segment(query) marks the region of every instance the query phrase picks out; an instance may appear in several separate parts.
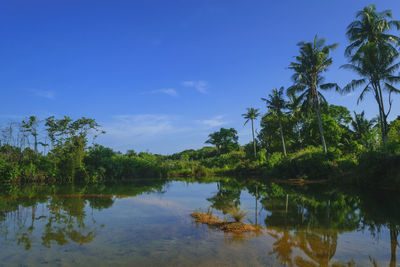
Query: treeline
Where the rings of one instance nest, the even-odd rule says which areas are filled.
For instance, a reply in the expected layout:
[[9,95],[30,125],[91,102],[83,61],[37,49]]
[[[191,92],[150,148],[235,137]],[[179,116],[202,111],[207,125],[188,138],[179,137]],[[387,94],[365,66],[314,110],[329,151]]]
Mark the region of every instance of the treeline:
[[[391,11],[377,12],[375,6],[371,5],[358,12],[355,20],[348,26],[346,34],[350,42],[345,52],[348,62],[341,68],[353,70],[358,76],[344,87],[332,82],[324,83],[324,74],[334,62],[330,54],[337,44],[326,45],[325,40],[316,36],[312,42],[299,42],[299,53],[288,66],[293,72],[292,79],[293,85],[288,88],[273,89],[271,94],[261,100],[266,103],[266,114],[255,108],[248,108],[246,113],[242,115],[246,123],[251,124],[253,141],[240,147],[236,130],[223,128],[210,134],[205,143],[215,146],[194,150],[188,150],[168,156],[128,151],[124,154],[99,145],[89,145],[96,136],[103,133],[95,120],[84,117],[76,120],[66,117],[60,118],[50,117],[40,122],[34,115],[19,123],[11,123],[3,128],[0,142],[0,179],[4,181],[81,181],[92,182],[149,177],[183,176],[232,175],[255,176],[279,179],[301,178],[316,179],[331,179],[354,183],[390,187],[394,184],[400,186],[399,168],[400,164],[400,117],[389,123],[388,118],[393,106],[392,95],[400,92],[395,86],[400,80],[398,59],[400,39],[396,34],[400,28],[400,22],[392,19]],[[367,119],[364,112],[352,114],[346,107],[329,104],[321,92],[332,88],[343,95],[357,88],[362,89],[357,101],[361,101],[370,93],[376,101],[378,113],[375,119]],[[261,116],[259,132],[255,130],[254,122]]]

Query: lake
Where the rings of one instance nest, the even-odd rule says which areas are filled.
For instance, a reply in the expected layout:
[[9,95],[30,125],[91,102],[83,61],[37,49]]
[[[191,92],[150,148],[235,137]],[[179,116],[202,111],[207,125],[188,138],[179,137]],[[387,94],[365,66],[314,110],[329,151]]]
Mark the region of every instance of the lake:
[[[224,178],[205,178],[200,180],[192,179],[169,180],[165,179],[147,179],[104,185],[5,185],[1,187],[0,198],[0,266],[36,266],[40,265],[57,266],[254,266],[395,266],[399,261],[400,199],[397,194],[388,192],[359,192],[350,188],[340,190],[324,184],[299,186]],[[261,226],[261,231],[238,234],[226,233],[216,228],[197,223],[188,215],[195,211],[209,212],[223,220],[232,220],[229,214],[230,207],[237,207],[247,213],[244,222]]]

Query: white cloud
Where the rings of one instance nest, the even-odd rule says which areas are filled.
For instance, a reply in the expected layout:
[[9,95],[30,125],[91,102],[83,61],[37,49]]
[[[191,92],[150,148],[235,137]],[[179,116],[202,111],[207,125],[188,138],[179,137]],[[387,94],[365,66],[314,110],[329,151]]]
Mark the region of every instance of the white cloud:
[[182,84],[182,86],[187,87],[194,88],[201,93],[206,94],[208,90],[208,83],[207,81],[199,80],[197,81],[184,81],[180,84]]
[[178,94],[176,90],[172,88],[164,88],[166,89],[162,88],[164,89],[152,90],[154,91],[145,92],[142,94],[164,94],[175,97],[179,95]]
[[50,90],[33,89],[28,90],[34,95],[40,97],[50,99],[54,99],[55,97],[55,92]]
[[161,134],[170,133],[176,131],[172,124],[174,118],[166,115],[159,115],[143,114],[141,115],[118,115],[113,117],[113,121],[109,124],[104,127],[105,131],[110,135],[120,138],[128,137],[133,138],[145,138],[155,136]]
[[144,151],[148,150],[154,153],[169,153],[176,152],[191,148],[199,148],[203,146],[208,134],[216,128],[230,123],[224,119],[226,115],[220,115],[212,117],[208,119],[194,119],[183,116],[162,114],[128,114],[126,115],[120,115],[112,116],[110,120],[102,123],[102,129],[106,131],[106,135],[101,135],[97,141],[101,144],[122,151],[129,149],[133,149],[136,151]]
[[218,115],[210,119],[201,120],[200,122],[204,125],[209,128],[213,128],[222,126],[227,124],[228,122],[222,119],[226,116],[222,115]]

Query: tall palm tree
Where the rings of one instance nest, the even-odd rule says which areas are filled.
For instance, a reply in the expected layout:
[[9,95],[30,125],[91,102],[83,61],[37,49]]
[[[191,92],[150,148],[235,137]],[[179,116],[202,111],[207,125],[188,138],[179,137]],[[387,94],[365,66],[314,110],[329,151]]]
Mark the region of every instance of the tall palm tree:
[[390,53],[399,54],[398,53],[395,47],[400,44],[400,37],[391,34],[388,32],[394,28],[400,29],[400,21],[390,20],[392,18],[392,14],[391,10],[385,10],[377,13],[375,4],[371,4],[355,14],[357,19],[348,25],[346,34],[351,44],[345,49],[345,55],[351,58],[362,52],[360,49],[366,44],[371,43],[388,48],[392,52]]
[[269,110],[269,115],[276,114],[278,115],[278,117],[280,132],[283,150],[283,152],[285,156],[287,155],[286,150],[285,139],[284,139],[282,123],[282,118],[283,110],[287,109],[287,104],[284,99],[283,97],[284,93],[284,87],[282,87],[278,90],[273,88],[271,95],[270,93],[268,98],[261,98],[262,100],[266,102],[267,107]]
[[324,80],[322,73],[326,71],[333,61],[331,57],[329,57],[331,51],[337,47],[337,44],[325,45],[325,39],[315,36],[314,41],[312,42],[302,42],[298,43],[300,50],[300,55],[296,57],[296,61],[290,64],[289,69],[293,69],[294,73],[292,79],[294,83],[288,90],[288,94],[292,94],[301,93],[299,97],[302,102],[302,107],[311,107],[317,114],[322,146],[324,153],[327,153],[327,149],[322,124],[320,102],[325,100],[325,99],[318,89],[330,89],[335,88],[338,92],[340,89],[337,84],[333,83],[321,84]]
[[301,131],[301,126],[303,122],[304,124],[304,120],[309,112],[307,109],[305,111],[300,102],[301,99],[293,93],[287,95],[288,99],[287,104],[287,108],[288,110],[287,114],[291,120],[295,122],[294,125],[294,132],[297,133],[297,141],[300,145],[302,144]]
[[[358,102],[362,100],[366,92],[372,92],[379,108],[379,116],[381,132],[383,141],[386,142],[387,138],[388,127],[387,118],[390,112],[392,104],[391,93],[400,93],[400,91],[393,86],[393,83],[400,82],[400,76],[394,74],[399,69],[400,64],[395,62],[399,55],[396,48],[400,43],[400,37],[388,33],[394,28],[400,29],[400,21],[389,20],[392,16],[391,11],[376,12],[376,5],[370,5],[357,13],[356,18],[348,27],[347,35],[350,41],[350,45],[346,49],[346,55],[349,59],[350,63],[342,66],[342,68],[350,69],[358,74],[363,79],[353,80],[347,86],[343,88],[343,92],[348,92],[353,90],[361,85],[363,89],[359,97]],[[383,94],[383,89],[389,93],[389,108],[386,113],[385,109]]]
[[244,124],[245,125],[250,121],[251,121],[252,131],[253,142],[254,152],[254,156],[256,159],[257,154],[256,149],[256,145],[254,132],[254,128],[253,121],[257,119],[260,116],[259,109],[249,108],[247,108],[247,113],[242,114],[242,115],[246,120]]

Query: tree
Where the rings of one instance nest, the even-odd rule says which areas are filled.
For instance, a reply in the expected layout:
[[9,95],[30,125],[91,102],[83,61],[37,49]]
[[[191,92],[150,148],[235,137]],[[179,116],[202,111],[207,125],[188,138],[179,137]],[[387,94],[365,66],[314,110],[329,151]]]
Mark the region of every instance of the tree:
[[321,89],[330,89],[335,88],[338,92],[340,89],[337,84],[333,83],[321,84],[324,80],[322,73],[326,71],[333,61],[329,56],[331,51],[337,47],[337,44],[325,45],[325,39],[315,37],[313,42],[302,42],[298,43],[300,50],[300,55],[296,57],[296,62],[292,62],[288,68],[294,71],[292,78],[294,84],[288,90],[288,94],[292,94],[301,93],[299,97],[302,102],[302,107],[311,106],[317,113],[322,146],[324,153],[327,153],[327,151],[321,118],[321,109],[320,104],[321,100],[326,102],[322,94],[318,91],[318,87]]
[[[363,78],[356,80],[352,80],[347,86],[343,88],[343,92],[348,92],[362,86],[363,89],[359,97],[358,102],[363,100],[365,93],[372,92],[378,105],[381,132],[383,142],[387,141],[388,126],[387,119],[391,109],[392,104],[391,93],[400,93],[400,90],[396,89],[392,84],[400,82],[400,76],[394,74],[399,69],[400,64],[395,62],[399,55],[396,48],[400,43],[400,37],[388,33],[394,28],[400,29],[400,21],[390,20],[392,16],[390,9],[382,12],[377,12],[375,5],[370,5],[357,13],[356,18],[348,27],[347,34],[350,44],[346,49],[345,55],[349,58],[350,63],[342,66],[355,72]],[[383,89],[389,93],[389,108],[386,113],[385,108],[383,94]]]
[[286,150],[285,139],[284,139],[282,123],[282,111],[287,108],[287,104],[283,98],[284,91],[284,87],[281,87],[279,90],[275,89],[272,90],[272,94],[270,94],[268,99],[264,98],[260,98],[266,102],[267,107],[269,110],[268,114],[272,115],[274,113],[278,115],[279,126],[280,130],[281,139],[283,150],[283,152],[285,156],[287,155]]
[[395,142],[400,143],[400,118],[397,118],[397,119],[391,122],[390,125],[388,133],[388,140],[392,142]]
[[227,153],[233,150],[238,149],[239,145],[238,144],[238,140],[237,131],[233,128],[228,129],[222,128],[221,127],[220,131],[209,134],[209,138],[208,139],[205,143],[215,145],[219,154],[222,153]]
[[306,110],[303,110],[301,103],[300,98],[293,93],[291,93],[287,95],[288,99],[287,104],[287,113],[286,113],[289,119],[292,123],[293,124],[292,129],[293,135],[294,133],[294,138],[293,142],[294,142],[297,149],[301,147],[303,143],[304,139],[304,136],[302,136],[302,127],[305,123],[308,116],[309,118],[309,112],[308,108],[310,108],[308,106]]
[[245,125],[250,121],[251,121],[252,131],[253,143],[254,151],[254,155],[255,159],[257,157],[256,146],[255,138],[254,133],[254,128],[253,121],[257,119],[260,116],[259,109],[249,108],[247,108],[247,113],[242,114],[242,115],[246,120],[244,124]]
[[37,155],[38,151],[38,147],[37,149],[38,143],[38,134],[37,130],[39,123],[36,116],[30,116],[28,119],[23,121],[22,123],[22,127],[24,132],[29,132],[30,134],[34,139],[34,150]]
[[60,172],[60,176],[65,178],[74,179],[76,171],[82,168],[83,159],[88,140],[88,136],[92,135],[95,139],[99,133],[105,133],[99,129],[100,127],[94,119],[87,118],[83,117],[74,121],[70,117],[65,116],[61,119],[57,119],[53,116],[46,118],[46,124],[48,134],[53,146],[52,153],[54,157],[54,166],[58,163],[58,167]]
[[376,121],[375,119],[369,120],[365,117],[365,112],[363,111],[359,114],[358,115],[355,111],[354,114],[354,118],[351,118],[351,124],[355,137],[357,140],[362,138],[365,134],[369,133],[374,125],[375,125]]
[[377,13],[375,4],[371,4],[360,11],[356,12],[356,20],[352,22],[348,25],[346,34],[351,44],[345,49],[345,55],[351,58],[363,53],[362,47],[369,43],[374,43],[375,45],[389,49],[391,53],[396,54],[398,53],[395,47],[400,44],[400,37],[388,33],[394,28],[400,29],[400,21],[390,20],[392,18],[392,14],[391,10],[385,10]]

